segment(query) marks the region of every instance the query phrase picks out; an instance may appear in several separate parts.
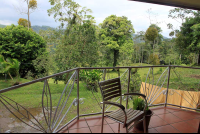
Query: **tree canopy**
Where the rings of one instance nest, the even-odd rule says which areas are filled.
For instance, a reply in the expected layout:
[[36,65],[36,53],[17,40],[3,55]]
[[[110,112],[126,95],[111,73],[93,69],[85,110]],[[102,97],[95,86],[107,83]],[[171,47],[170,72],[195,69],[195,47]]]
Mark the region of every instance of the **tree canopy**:
[[44,53],[46,53],[46,44],[44,40],[36,33],[30,30],[30,31],[26,28],[22,26],[18,26],[12,25],[0,29],[0,54],[4,56],[6,58],[10,57],[18,60],[22,63],[20,68],[20,72],[21,76],[25,76],[28,71],[33,71],[34,73],[34,68],[32,65],[32,60],[34,60],[40,55]]
[[114,68],[117,64],[117,61],[119,57],[119,51],[120,47],[126,43],[131,41],[133,45],[133,38],[132,36],[135,31],[134,32],[133,26],[130,20],[128,20],[128,18],[124,16],[120,17],[118,17],[115,15],[111,15],[104,20],[102,24],[100,24],[101,29],[100,32],[101,44],[106,46],[108,50],[113,53],[114,57],[113,66]]

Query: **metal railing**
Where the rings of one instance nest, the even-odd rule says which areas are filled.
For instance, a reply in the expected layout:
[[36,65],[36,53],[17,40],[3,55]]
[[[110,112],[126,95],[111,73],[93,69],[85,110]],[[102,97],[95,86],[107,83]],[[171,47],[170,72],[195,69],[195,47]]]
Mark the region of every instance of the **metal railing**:
[[[154,106],[167,106],[167,105],[199,111],[198,107],[200,102],[199,85],[200,84],[196,85],[196,90],[192,91],[188,90],[183,86],[184,90],[180,89],[181,85],[185,86],[183,82],[181,82],[181,78],[186,78],[186,82],[188,77],[196,77],[200,68],[193,67],[177,66],[137,66],[133,67],[101,67],[81,68],[77,68],[69,70],[49,76],[35,80],[15,86],[0,90],[0,101],[6,109],[22,122],[36,130],[47,133],[55,133],[59,132],[69,124],[80,117],[101,114],[101,111],[92,113],[85,113],[85,114],[81,112],[81,101],[83,98],[80,92],[80,71],[85,70],[99,70],[106,74],[107,70],[115,69],[124,71],[121,76],[115,75],[106,77],[109,79],[112,77],[120,77],[124,91],[128,93],[137,91],[146,95],[149,107]],[[42,124],[27,109],[16,102],[5,96],[4,93],[16,90],[23,87],[36,83],[44,81],[42,96],[42,109],[44,117],[44,124]],[[53,102],[50,88],[48,83],[48,79],[63,75],[68,73],[72,73],[71,77],[69,78],[58,102],[57,106],[52,105]],[[99,108],[94,108],[101,110],[100,102],[102,97],[97,93],[92,90],[89,91],[87,91],[92,100],[99,105],[94,104]],[[76,106],[76,116],[65,124],[62,124],[66,117],[70,109],[73,105]],[[198,71],[194,71],[190,75],[186,77],[183,71],[178,74],[176,69],[187,69],[198,70]],[[148,73],[142,76],[146,75],[146,77],[140,78],[137,75],[137,69],[143,69],[145,70],[140,72],[146,72],[149,67]],[[68,102],[69,98],[75,87],[77,95],[71,103]],[[128,98],[124,98],[124,103],[127,109],[131,104]],[[177,100],[178,104],[173,103],[172,99],[176,94],[181,100]],[[170,83],[170,79],[175,79],[176,83]],[[111,109],[112,111],[112,107],[107,107],[107,113]],[[26,115],[19,110],[22,109],[26,111]],[[106,75],[102,75],[102,80],[105,80]],[[32,123],[32,125],[28,124],[27,120]],[[176,84],[180,82],[180,86]],[[120,99],[116,98],[116,102]],[[135,73],[131,71],[136,70]],[[172,89],[177,87],[179,89]],[[164,72],[162,69],[159,68],[164,68]],[[200,78],[200,71],[199,74],[199,78],[197,80]],[[55,108],[53,111],[53,106]]]

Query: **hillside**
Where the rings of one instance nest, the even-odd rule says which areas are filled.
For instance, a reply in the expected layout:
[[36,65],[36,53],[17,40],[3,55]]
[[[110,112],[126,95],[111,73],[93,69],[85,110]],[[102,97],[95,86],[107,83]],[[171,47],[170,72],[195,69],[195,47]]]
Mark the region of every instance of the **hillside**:
[[[35,31],[37,33],[39,33],[40,30],[46,30],[50,28],[51,29],[55,29],[49,26],[36,26],[38,25],[30,27],[34,30],[32,31]],[[3,28],[7,26],[5,25],[0,24],[0,28]]]

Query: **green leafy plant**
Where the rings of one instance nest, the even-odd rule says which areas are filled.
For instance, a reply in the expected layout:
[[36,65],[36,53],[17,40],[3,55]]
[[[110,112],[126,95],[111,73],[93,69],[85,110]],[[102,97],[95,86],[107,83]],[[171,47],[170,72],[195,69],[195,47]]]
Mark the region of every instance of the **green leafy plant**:
[[[135,110],[139,110],[143,111],[145,107],[145,102],[142,98],[138,97],[137,97],[133,99],[133,109]],[[148,105],[146,110],[149,110]]]
[[101,79],[102,73],[100,73],[100,70],[86,70],[88,71],[82,70],[80,73],[80,79],[86,82],[88,89],[91,90],[93,88],[97,93],[97,82]]

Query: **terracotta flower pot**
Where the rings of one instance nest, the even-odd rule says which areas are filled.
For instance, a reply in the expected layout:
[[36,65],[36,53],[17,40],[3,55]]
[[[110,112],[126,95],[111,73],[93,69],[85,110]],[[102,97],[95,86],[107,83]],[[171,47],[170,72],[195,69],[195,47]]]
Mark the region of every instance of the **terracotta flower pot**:
[[[146,119],[146,127],[148,132],[148,128],[150,121],[151,117],[153,114],[154,113],[150,110],[148,110],[145,117]],[[144,131],[143,122],[143,121],[135,125],[135,129],[136,128],[141,131]]]

